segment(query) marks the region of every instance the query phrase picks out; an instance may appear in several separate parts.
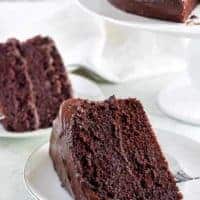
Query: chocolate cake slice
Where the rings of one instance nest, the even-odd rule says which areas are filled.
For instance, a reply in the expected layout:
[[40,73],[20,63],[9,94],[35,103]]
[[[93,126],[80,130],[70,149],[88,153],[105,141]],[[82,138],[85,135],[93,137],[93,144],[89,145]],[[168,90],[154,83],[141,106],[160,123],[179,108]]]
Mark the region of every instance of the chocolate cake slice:
[[192,11],[195,8],[199,1],[197,0],[107,0],[110,2],[115,6],[118,8],[128,12],[131,13],[143,16],[173,21],[178,22],[185,22]]
[[21,132],[41,128],[45,128],[51,126],[53,121],[58,113],[59,107],[63,100],[72,97],[72,93],[71,86],[65,67],[52,39],[47,37],[37,36],[25,42],[21,42],[15,39],[8,40],[8,42],[0,44],[0,112],[4,115],[4,119],[1,121],[5,128],[11,131]]
[[62,105],[58,116],[54,123],[50,144],[50,154],[56,171],[64,187],[69,190],[76,200],[107,200],[111,199],[118,200],[181,200],[182,196],[177,187],[173,176],[169,170],[168,164],[161,150],[154,132],[151,126],[140,102],[135,99],[117,99],[113,97],[103,102],[93,102],[85,100],[75,99],[66,100]]

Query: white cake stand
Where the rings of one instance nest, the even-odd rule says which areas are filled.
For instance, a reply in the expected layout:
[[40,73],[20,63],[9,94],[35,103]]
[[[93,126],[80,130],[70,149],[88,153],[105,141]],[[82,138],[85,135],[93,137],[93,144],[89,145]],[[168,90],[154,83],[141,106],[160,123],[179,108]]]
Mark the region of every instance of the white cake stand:
[[[188,38],[188,45],[186,51],[187,58],[182,58],[187,60],[188,68],[188,73],[183,75],[179,79],[172,83],[160,93],[158,99],[158,103],[161,109],[168,115],[179,120],[196,125],[200,125],[200,65],[200,45],[200,25],[186,25],[186,24],[170,22],[153,19],[142,17],[136,15],[128,14],[114,7],[106,0],[77,0],[80,6],[88,12],[102,17],[107,20],[116,24],[131,27],[135,29],[163,33],[169,35],[173,37],[177,37]],[[194,11],[194,15],[200,16],[200,5]],[[182,49],[180,45],[180,52]]]

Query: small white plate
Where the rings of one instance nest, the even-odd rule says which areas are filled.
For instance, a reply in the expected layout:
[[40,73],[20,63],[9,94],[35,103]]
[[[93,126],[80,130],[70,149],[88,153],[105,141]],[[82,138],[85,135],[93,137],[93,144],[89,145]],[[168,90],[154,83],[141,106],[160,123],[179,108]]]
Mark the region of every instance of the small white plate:
[[[75,97],[84,98],[94,100],[100,100],[104,98],[104,96],[99,87],[93,82],[87,79],[77,75],[70,74],[70,79],[72,83],[73,88]],[[47,135],[51,133],[51,128],[35,130],[36,131],[31,131],[23,133],[13,133],[8,131],[4,129],[2,125],[0,125],[0,138],[26,138],[31,137],[42,136]]]
[[165,89],[161,91],[158,97],[158,104],[162,111],[166,113],[168,115],[174,118],[182,121],[186,123],[190,123],[197,126],[200,126],[200,95],[199,91],[191,84],[190,77],[185,72],[184,74],[180,76],[177,80],[171,82]]
[[[159,31],[169,33],[178,34],[187,36],[192,37],[200,37],[200,25],[187,25],[183,23],[177,23],[173,22],[154,19],[149,18],[127,13],[116,8],[107,1],[109,0],[77,0],[77,1],[81,7],[87,11],[87,12],[95,14],[115,23],[116,23],[127,26],[144,30],[155,31]],[[193,12],[196,16],[200,16],[200,4]]]
[[[49,156],[49,144],[45,144],[40,148],[33,152],[29,158],[25,166],[24,173],[24,179],[26,187],[28,191],[35,199],[42,200],[53,200],[57,199],[62,200],[73,200],[70,196],[62,187],[57,175],[53,168],[51,160]],[[164,152],[172,157],[176,160],[184,171],[190,175],[195,177],[200,175],[200,159],[199,155],[200,151],[200,144],[185,137],[172,133],[162,131],[158,130],[158,138]],[[190,181],[183,184],[179,185],[182,192],[184,196],[184,200],[199,200],[200,190],[200,181]]]

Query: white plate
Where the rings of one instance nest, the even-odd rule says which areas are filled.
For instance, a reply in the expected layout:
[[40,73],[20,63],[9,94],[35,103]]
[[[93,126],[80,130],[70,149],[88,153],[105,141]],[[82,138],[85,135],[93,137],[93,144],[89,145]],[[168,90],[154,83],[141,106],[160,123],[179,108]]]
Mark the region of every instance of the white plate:
[[[108,20],[122,25],[131,26],[131,27],[145,30],[154,31],[159,31],[169,33],[185,35],[191,37],[200,37],[200,25],[190,25],[190,26],[183,23],[178,23],[154,19],[143,17],[137,15],[129,14],[116,8],[109,3],[108,0],[77,0],[78,4],[88,12],[101,16]],[[200,4],[194,11],[194,15],[200,16]]]
[[[94,100],[100,100],[104,98],[104,96],[99,87],[93,82],[87,79],[77,75],[74,75],[70,74],[70,79],[72,83],[75,97],[84,98]],[[51,128],[44,129],[40,129],[35,131],[31,131],[24,133],[11,133],[4,129],[2,125],[0,125],[0,139],[1,137],[8,138],[23,138],[41,136],[50,134],[51,130]]]
[[200,126],[200,103],[199,105],[200,99],[200,94],[198,90],[192,85],[190,79],[186,73],[182,75],[176,80],[171,82],[166,88],[161,91],[158,97],[158,104],[162,111],[163,111],[168,115],[174,118],[182,121],[186,123],[190,123],[194,125]]
[[[62,200],[71,200],[70,195],[62,188],[59,180],[53,168],[51,160],[49,156],[49,144],[46,144],[31,154],[25,166],[24,173],[24,178],[26,187],[29,193],[37,199],[42,200],[53,200],[57,199]],[[159,140],[161,145],[164,152],[174,157],[178,162],[182,168],[185,172],[192,176],[196,176],[200,175],[200,155],[200,144],[189,139],[185,137],[170,133],[169,132],[157,131]],[[180,189],[184,195],[184,200],[199,200],[200,190],[200,181],[191,181],[184,184],[180,185]]]

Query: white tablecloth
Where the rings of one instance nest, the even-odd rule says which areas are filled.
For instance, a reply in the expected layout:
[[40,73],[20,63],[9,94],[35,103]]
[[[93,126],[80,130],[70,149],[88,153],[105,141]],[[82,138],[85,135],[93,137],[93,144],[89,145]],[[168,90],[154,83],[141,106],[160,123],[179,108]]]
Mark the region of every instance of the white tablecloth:
[[185,53],[187,49],[188,43],[188,39],[179,38],[163,34],[141,31],[130,28],[119,26],[105,21],[100,17],[94,15],[90,15],[77,6],[76,1],[72,0],[65,0],[46,3],[42,2],[30,3],[1,3],[0,10],[0,41],[4,41],[9,37],[17,37],[23,39],[30,37],[37,34],[49,35],[55,39],[64,58],[66,64],[81,64],[93,70],[107,79],[115,82],[119,82],[127,80],[155,75],[171,71],[180,71],[186,67]]

